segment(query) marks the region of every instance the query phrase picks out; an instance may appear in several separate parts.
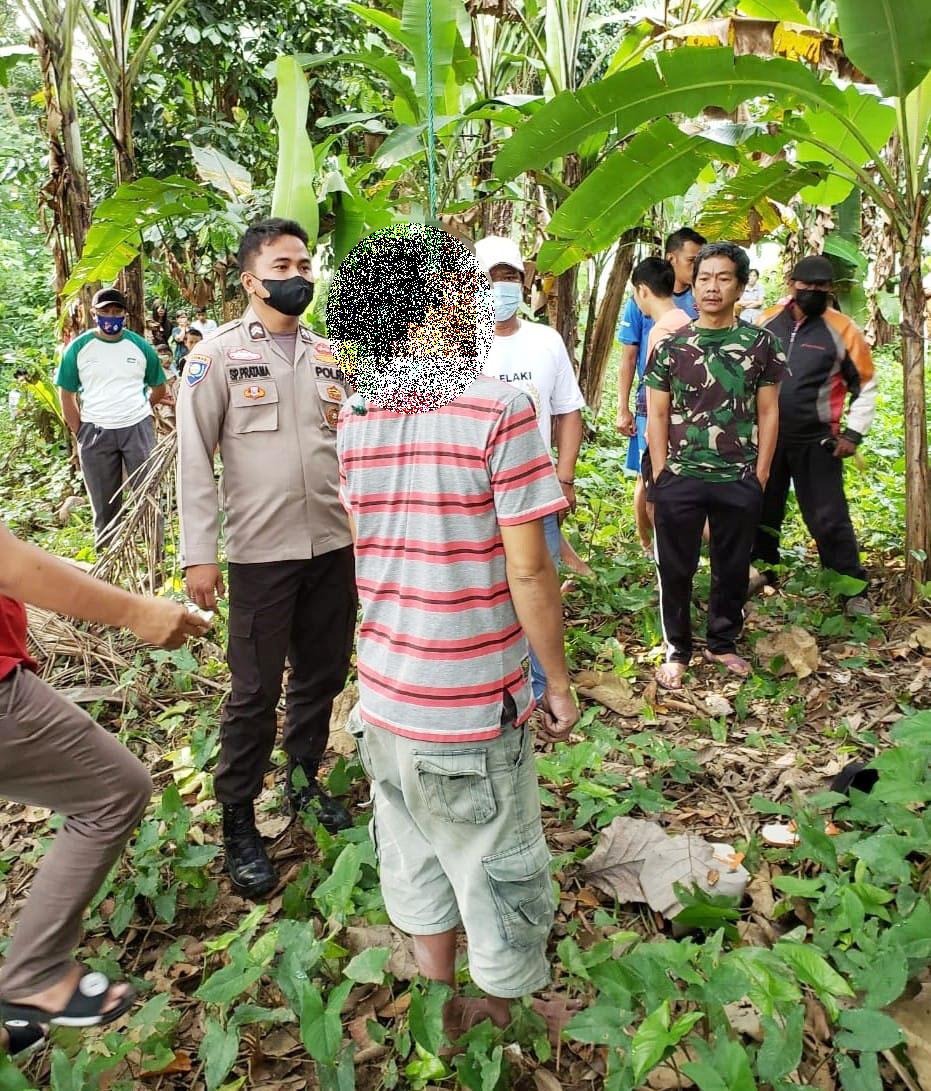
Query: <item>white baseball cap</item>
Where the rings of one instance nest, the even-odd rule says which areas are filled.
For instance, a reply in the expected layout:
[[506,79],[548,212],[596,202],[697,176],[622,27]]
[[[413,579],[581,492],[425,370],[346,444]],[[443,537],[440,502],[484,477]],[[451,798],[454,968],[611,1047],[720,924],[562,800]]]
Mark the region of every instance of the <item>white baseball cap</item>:
[[479,240],[475,245],[475,255],[479,265],[484,272],[490,273],[491,269],[500,264],[507,265],[524,273],[524,264],[518,245],[510,239],[500,236],[492,235]]

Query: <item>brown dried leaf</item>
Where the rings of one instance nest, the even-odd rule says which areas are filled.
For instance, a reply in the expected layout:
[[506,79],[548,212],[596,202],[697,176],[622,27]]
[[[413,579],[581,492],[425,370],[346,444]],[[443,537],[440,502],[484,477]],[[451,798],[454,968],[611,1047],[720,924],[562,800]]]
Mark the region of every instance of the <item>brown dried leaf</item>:
[[643,697],[635,697],[629,681],[612,672],[587,670],[576,673],[571,679],[579,693],[586,698],[596,701],[621,716],[630,717],[638,716],[643,707]]
[[779,673],[784,674],[794,671],[798,678],[806,678],[817,670],[820,663],[820,656],[816,640],[809,632],[797,626],[789,626],[774,636],[767,635],[758,640],[755,646],[756,653],[768,659],[781,656],[785,662]]
[[256,827],[261,836],[270,840],[276,840],[292,822],[292,817],[288,814],[279,814],[271,813],[257,816]]
[[563,1091],[563,1085],[552,1072],[543,1068],[536,1068],[533,1074],[534,1083],[537,1091]]
[[164,1075],[177,1074],[190,1072],[193,1066],[190,1054],[184,1051],[176,1051],[172,1060],[165,1067],[155,1070],[147,1071],[143,1074],[145,1078],[149,1078]]
[[392,951],[385,969],[398,981],[410,981],[417,973],[417,967],[409,939],[391,925],[379,924],[380,925],[348,926],[343,933],[344,943],[352,956],[373,947],[390,947]]
[[908,639],[908,643],[912,648],[919,647],[925,650],[931,651],[931,623],[922,623],[914,629]]
[[898,1001],[889,1012],[905,1033],[907,1053],[915,1072],[922,1091],[931,1091],[931,983],[926,982],[919,993],[910,999]]

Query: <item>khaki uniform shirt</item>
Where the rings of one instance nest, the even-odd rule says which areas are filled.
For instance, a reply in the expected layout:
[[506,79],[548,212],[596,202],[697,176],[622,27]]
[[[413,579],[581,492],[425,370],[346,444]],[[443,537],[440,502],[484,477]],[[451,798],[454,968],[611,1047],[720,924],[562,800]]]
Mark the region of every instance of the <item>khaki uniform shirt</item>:
[[[351,544],[347,517],[338,499],[339,476],[335,442],[337,418],[347,395],[344,378],[330,352],[329,343],[302,325],[298,329],[293,362],[273,339],[250,307],[239,320],[226,324],[200,342],[187,357],[177,401],[177,426],[179,453],[178,488],[182,567],[217,562],[219,510],[225,511],[224,538],[228,560],[239,564],[305,559]],[[219,497],[214,474],[214,454],[218,444],[224,465]]]

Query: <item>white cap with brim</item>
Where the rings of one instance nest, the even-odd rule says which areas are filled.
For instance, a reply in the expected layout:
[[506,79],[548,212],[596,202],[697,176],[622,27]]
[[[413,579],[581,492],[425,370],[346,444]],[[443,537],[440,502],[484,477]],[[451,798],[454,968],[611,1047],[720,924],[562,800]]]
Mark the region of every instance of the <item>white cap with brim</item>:
[[475,246],[475,254],[479,265],[484,272],[489,273],[495,266],[503,264],[524,273],[524,263],[519,249],[516,243],[507,238],[499,236],[488,236],[478,241]]

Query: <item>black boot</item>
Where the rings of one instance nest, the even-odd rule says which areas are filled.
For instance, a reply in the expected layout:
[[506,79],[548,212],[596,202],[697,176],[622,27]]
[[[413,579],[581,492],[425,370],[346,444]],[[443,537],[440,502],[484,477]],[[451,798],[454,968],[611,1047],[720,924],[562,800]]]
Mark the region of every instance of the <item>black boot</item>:
[[[300,762],[289,761],[287,773],[286,796],[289,807],[293,814],[299,815],[304,811],[311,811],[328,832],[334,833],[352,826],[352,821],[348,809],[338,800],[328,795],[317,781],[317,769],[304,767]],[[298,769],[304,776],[297,776],[303,785],[296,788],[293,778]]]
[[255,899],[270,891],[277,884],[277,875],[255,825],[253,802],[242,804],[222,804],[223,834],[227,868],[235,892],[246,898]]

